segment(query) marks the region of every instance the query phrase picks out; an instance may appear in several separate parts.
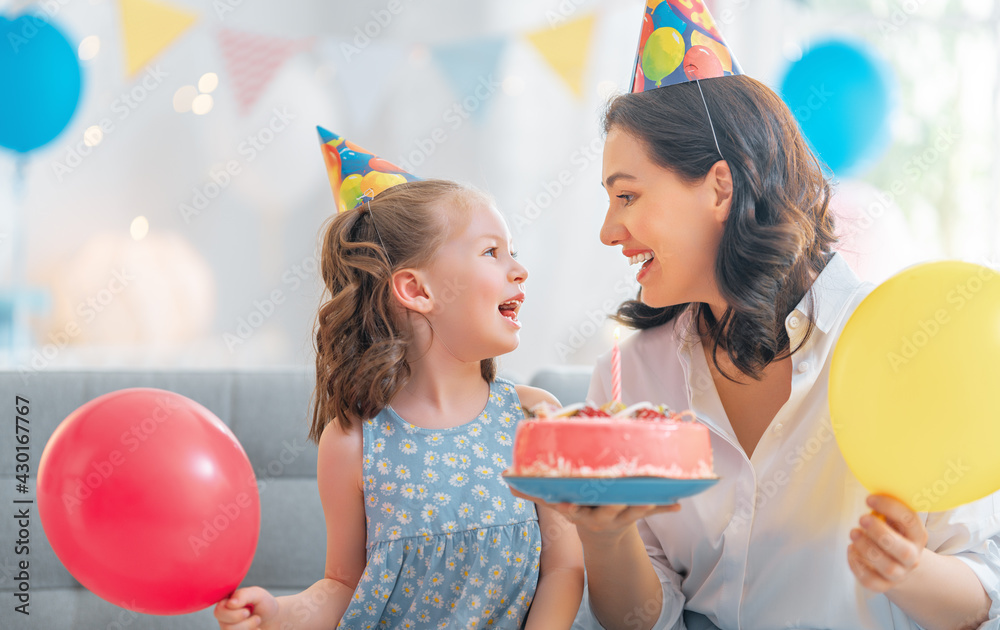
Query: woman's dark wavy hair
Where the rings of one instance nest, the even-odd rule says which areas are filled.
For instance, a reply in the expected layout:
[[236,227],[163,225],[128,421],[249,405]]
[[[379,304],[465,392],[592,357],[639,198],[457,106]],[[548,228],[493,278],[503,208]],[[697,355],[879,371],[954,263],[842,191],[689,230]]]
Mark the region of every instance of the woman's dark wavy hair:
[[[412,331],[392,293],[391,276],[398,269],[422,267],[428,263],[456,226],[449,223],[461,222],[461,211],[467,196],[481,193],[456,183],[442,180],[425,180],[396,185],[377,195],[370,203],[330,218],[323,240],[320,265],[323,280],[330,297],[319,309],[315,328],[316,360],[316,384],[309,438],[318,443],[324,428],[333,420],[346,431],[357,422],[373,417],[386,406],[408,380],[411,370],[406,358],[406,350],[412,339]],[[481,360],[481,374],[488,383],[494,380],[497,368],[495,358]],[[441,205],[456,202],[459,208],[447,213]]]
[[[649,307],[637,299],[622,303],[614,319],[629,327],[644,329],[668,323],[688,308],[693,308],[695,324],[706,326],[715,365],[719,368],[716,351],[723,348],[738,370],[758,380],[768,363],[791,356],[790,342],[784,324],[785,317],[795,308],[811,286],[810,271],[819,274],[829,259],[831,245],[835,242],[833,218],[829,210],[831,189],[820,163],[807,145],[789,109],[773,91],[750,77],[742,75],[700,81],[721,151],[732,172],[733,194],[715,264],[715,278],[728,307],[718,321],[706,303],[682,304],[661,308]],[[720,159],[697,83],[691,82],[645,92],[618,96],[610,102],[604,118],[604,133],[617,129],[641,141],[652,161],[690,183],[700,182]],[[811,320],[802,343],[814,329]]]

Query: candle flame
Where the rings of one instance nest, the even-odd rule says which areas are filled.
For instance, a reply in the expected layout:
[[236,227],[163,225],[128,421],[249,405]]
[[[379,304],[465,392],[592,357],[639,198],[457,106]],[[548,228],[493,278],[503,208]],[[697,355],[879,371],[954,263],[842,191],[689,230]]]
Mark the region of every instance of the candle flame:
[[614,338],[616,342],[619,340],[620,336],[620,326],[616,326],[614,330]]

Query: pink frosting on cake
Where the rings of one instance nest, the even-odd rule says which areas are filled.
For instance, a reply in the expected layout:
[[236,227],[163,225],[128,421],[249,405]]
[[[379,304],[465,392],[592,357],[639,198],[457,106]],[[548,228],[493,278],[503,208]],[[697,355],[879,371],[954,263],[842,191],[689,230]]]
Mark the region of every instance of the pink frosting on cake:
[[[649,410],[652,405],[644,405],[639,413],[644,419],[632,419],[627,412],[624,417],[561,416],[527,419],[518,424],[515,436],[512,467],[507,473],[516,476],[567,477],[618,477],[649,476],[682,479],[714,478],[709,429],[697,422],[680,420],[680,415],[670,414],[651,420]],[[588,409],[574,411],[586,414]]]

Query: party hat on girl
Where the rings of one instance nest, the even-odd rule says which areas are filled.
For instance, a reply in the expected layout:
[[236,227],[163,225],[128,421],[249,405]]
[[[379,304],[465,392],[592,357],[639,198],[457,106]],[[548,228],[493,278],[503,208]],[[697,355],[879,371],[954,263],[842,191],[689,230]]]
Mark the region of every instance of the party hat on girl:
[[333,193],[340,213],[357,207],[365,197],[373,197],[393,186],[409,181],[419,181],[419,178],[361,148],[350,141],[321,127],[317,127],[324,159]]
[[744,74],[718,29],[703,0],[647,0],[631,84],[633,93],[701,79]]

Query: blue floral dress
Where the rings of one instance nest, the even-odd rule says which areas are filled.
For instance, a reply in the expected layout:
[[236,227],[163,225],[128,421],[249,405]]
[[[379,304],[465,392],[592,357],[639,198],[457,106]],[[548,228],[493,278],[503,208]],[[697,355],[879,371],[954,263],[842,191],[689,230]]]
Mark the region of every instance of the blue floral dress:
[[367,565],[338,629],[520,628],[523,623],[537,585],[541,539],[534,503],[512,496],[501,474],[511,461],[514,430],[523,413],[513,384],[499,378],[491,384],[488,404],[476,419],[449,429],[424,429],[407,422],[388,407],[363,424],[363,471],[367,534]]

